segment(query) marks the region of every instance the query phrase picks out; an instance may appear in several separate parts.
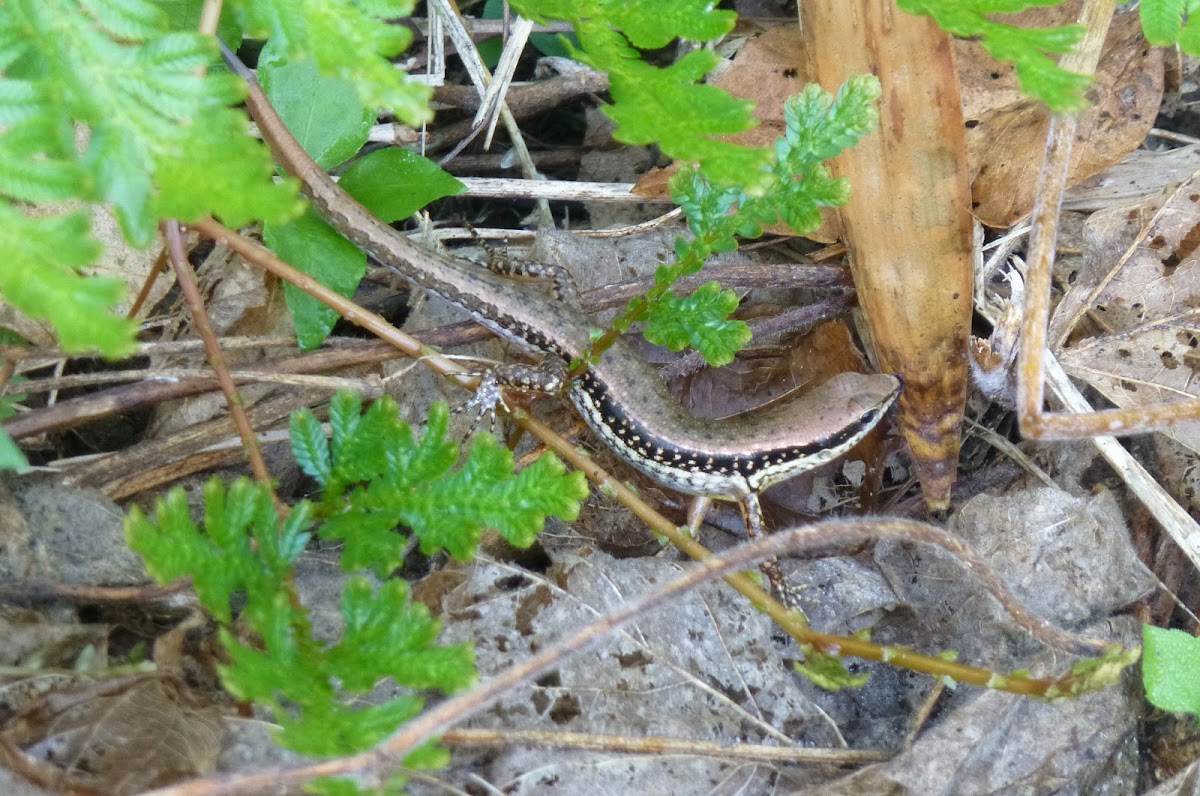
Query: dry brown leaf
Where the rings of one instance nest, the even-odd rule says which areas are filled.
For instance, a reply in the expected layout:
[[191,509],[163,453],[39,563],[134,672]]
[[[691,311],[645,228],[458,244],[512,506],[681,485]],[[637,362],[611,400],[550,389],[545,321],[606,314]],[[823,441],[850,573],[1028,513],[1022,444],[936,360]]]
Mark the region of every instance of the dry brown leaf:
[[[1058,356],[1067,373],[1089,383],[1120,407],[1136,408],[1198,398],[1200,391],[1200,292],[1200,172],[1177,189],[1128,242],[1132,228],[1150,212],[1146,206],[1096,215],[1088,224],[1092,229],[1086,240],[1093,249],[1084,256],[1096,262],[1115,251],[1124,251],[1117,261],[1095,275],[1086,273],[1060,308],[1053,325]],[[1166,433],[1193,451],[1200,451],[1200,422],[1178,425]],[[1079,327],[1086,311],[1092,324],[1086,330]]]
[[[1030,210],[1045,141],[1048,113],[1042,104],[1021,95],[1013,67],[996,60],[976,42],[955,40],[954,49],[965,123],[975,214],[986,226],[1008,227]],[[1072,186],[1119,162],[1143,142],[1153,122],[1163,94],[1162,48],[1150,48],[1144,40],[1136,12],[1117,13],[1105,44],[1096,80],[1087,95],[1096,105],[1079,117],[1070,176]],[[756,101],[757,128],[729,139],[748,146],[769,146],[783,131],[783,100],[801,91],[810,78],[806,69],[800,29],[794,25],[771,29],[745,44],[729,67],[711,82],[736,96]],[[1056,7],[1032,10],[1005,18],[1007,22],[1028,27],[1071,24],[1079,14],[1079,0]],[[827,212],[825,224],[808,238],[827,243],[840,238],[840,226]],[[662,191],[663,178],[658,176],[637,191],[649,196]]]
[[[978,43],[955,41],[955,56],[961,81],[975,214],[988,227],[1009,227],[1031,210],[1046,138],[1049,114],[1042,104],[1020,96],[1011,65],[998,63]],[[1142,143],[1153,124],[1163,93],[1162,50],[1145,43],[1136,10],[1115,14],[1104,46],[1095,81],[1086,96],[1096,104],[1078,117],[1069,184],[1077,183],[1118,162]],[[1081,6],[1079,0],[1053,8],[1032,10],[1006,20],[1032,28],[1073,23]]]
[[5,726],[3,737],[23,750],[29,758],[59,766],[64,783],[112,794],[132,793],[213,772],[220,747],[222,727],[215,709],[195,705],[182,684],[173,678],[150,676],[82,684],[48,691]]

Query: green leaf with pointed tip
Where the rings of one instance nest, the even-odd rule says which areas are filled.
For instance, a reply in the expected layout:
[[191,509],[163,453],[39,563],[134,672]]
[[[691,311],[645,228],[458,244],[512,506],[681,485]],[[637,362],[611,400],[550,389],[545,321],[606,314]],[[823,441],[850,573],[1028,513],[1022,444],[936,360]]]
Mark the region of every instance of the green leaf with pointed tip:
[[292,133],[312,158],[325,169],[330,169],[343,163],[357,153],[366,142],[376,115],[355,94],[353,85],[348,79],[323,76],[312,59],[285,62],[277,44],[268,44],[259,59],[258,77],[268,98]]
[[1189,713],[1200,719],[1200,639],[1179,630],[1143,625],[1143,646],[1142,676],[1147,698],[1154,705],[1163,710]]
[[432,161],[406,149],[391,148],[376,151],[356,161],[343,175],[340,185],[375,215],[387,223],[405,219],[435,200],[462,193],[467,187]]
[[[267,245],[292,266],[318,280],[321,284],[346,298],[353,298],[367,267],[367,257],[356,246],[327,224],[310,206],[301,216],[283,224],[265,224],[263,236]],[[298,342],[303,351],[319,348],[341,316],[337,311],[288,283],[285,287],[285,296],[295,327]]]

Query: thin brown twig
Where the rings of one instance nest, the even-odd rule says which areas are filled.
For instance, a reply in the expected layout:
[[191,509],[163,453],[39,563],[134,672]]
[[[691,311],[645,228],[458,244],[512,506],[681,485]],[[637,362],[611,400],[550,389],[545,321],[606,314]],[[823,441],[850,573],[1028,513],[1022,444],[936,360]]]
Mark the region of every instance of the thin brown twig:
[[152,267],[143,282],[138,294],[126,314],[128,318],[136,318],[161,274],[164,273],[168,255],[165,245],[160,251]]
[[7,394],[10,381],[15,373],[16,367],[16,360],[6,358],[0,361],[0,395]]
[[[227,402],[235,428],[241,438],[255,479],[271,488],[274,495],[273,480],[262,457],[254,431],[245,415],[243,401],[231,376],[222,350],[210,323],[194,273],[184,251],[180,228],[177,222],[169,221],[162,224],[170,260],[183,295],[191,313],[193,325],[198,335],[204,340],[207,357]],[[277,495],[274,500],[279,504]]]
[[190,580],[182,579],[165,585],[154,584],[127,586],[103,586],[65,583],[43,580],[20,581],[0,585],[0,601],[15,603],[33,603],[49,601],[59,601],[72,603],[107,604],[142,603],[167,601],[185,603],[195,603],[189,596],[191,585]]
[[783,763],[811,763],[841,765],[859,765],[888,759],[892,754],[881,750],[772,746],[742,743],[725,744],[670,737],[636,737],[602,734],[532,730],[459,728],[447,731],[439,741],[451,747],[509,747],[520,745],[565,749],[664,755],[690,755],[708,758],[724,758]]
[[[148,368],[128,370],[76,374],[38,379],[31,379],[20,384],[22,393],[34,394],[57,389],[71,389],[116,383],[153,381],[176,382],[183,379],[201,379],[212,380],[215,389],[219,387],[210,371],[197,368]],[[349,378],[282,372],[275,372],[269,369],[230,369],[230,376],[237,384],[264,383],[311,387],[333,390],[342,389],[353,389],[378,393],[378,387],[372,388],[369,383],[370,378]]]

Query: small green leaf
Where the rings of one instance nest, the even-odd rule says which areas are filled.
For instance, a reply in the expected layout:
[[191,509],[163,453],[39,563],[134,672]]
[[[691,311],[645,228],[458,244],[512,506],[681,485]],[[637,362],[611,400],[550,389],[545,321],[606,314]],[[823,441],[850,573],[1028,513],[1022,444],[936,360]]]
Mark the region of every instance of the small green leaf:
[[739,300],[734,291],[724,290],[715,282],[709,282],[699,288],[690,296],[681,298],[668,291],[657,305],[653,306],[645,332],[646,338],[656,344],[665,346],[676,352],[690,346],[698,350],[709,364],[717,367],[729,364],[736,353],[752,338],[749,326],[741,321],[728,319],[729,314],[738,308]]
[[1177,629],[1164,629],[1148,625],[1143,625],[1143,654],[1142,675],[1147,698],[1151,703],[1162,710],[1189,713],[1200,719],[1200,639]]
[[354,392],[346,390],[339,390],[332,398],[330,404],[330,422],[332,434],[331,441],[333,458],[335,462],[343,460],[345,451],[344,447],[347,440],[351,439],[359,423],[362,410],[362,403],[361,396]]
[[389,222],[405,219],[435,200],[463,192],[467,187],[430,160],[408,150],[399,148],[390,148],[374,152],[356,161],[342,177],[341,186],[380,219]]
[[1170,46],[1178,42],[1182,26],[1182,19],[1184,11],[1184,0],[1144,0],[1139,5],[1140,18],[1146,40],[1151,44],[1157,46]]
[[314,160],[324,168],[329,169],[339,165],[357,153],[366,141],[375,117],[374,113],[364,106],[349,80],[321,75],[313,59],[285,62],[277,44],[269,44],[260,55],[258,77],[268,98],[292,133]]
[[666,68],[655,68],[638,61],[632,62],[620,73],[610,75],[610,91],[615,103],[604,110],[617,126],[613,136],[624,143],[639,145],[657,143],[667,155],[682,161],[699,161],[707,174],[718,184],[744,186],[744,190],[755,194],[771,183],[770,150],[742,147],[722,141],[718,137],[744,132],[754,125],[749,115],[752,105],[751,101],[735,99],[721,89],[696,83],[716,65],[716,55],[706,50],[696,50]]
[[[343,297],[353,298],[367,267],[366,254],[331,227],[310,206],[301,216],[284,224],[265,224],[263,235],[265,243],[287,262]],[[340,318],[338,311],[288,283],[285,287],[285,296],[295,327],[298,343],[303,351],[319,348]]]
[[28,461],[16,442],[0,428],[0,471],[15,471],[19,473],[26,473],[30,468]]
[[354,690],[368,690],[373,687],[381,671],[386,671],[399,683],[415,689],[436,688],[448,693],[461,690],[476,680],[473,654],[468,646],[433,647],[440,630],[439,623],[431,618],[425,605],[411,601],[407,584],[397,579],[387,580],[376,589],[365,578],[355,578],[348,582],[343,593],[342,613],[346,621],[346,628],[341,642],[329,650],[329,661],[340,671],[345,687]]
[[806,661],[793,663],[794,670],[811,681],[814,685],[829,691],[837,691],[847,688],[861,688],[870,680],[870,673],[856,675],[850,672],[839,657],[818,651],[810,645],[801,645]]
[[290,437],[293,454],[302,470],[324,488],[331,481],[332,469],[328,442],[320,423],[309,409],[303,409],[292,414],[290,421]]

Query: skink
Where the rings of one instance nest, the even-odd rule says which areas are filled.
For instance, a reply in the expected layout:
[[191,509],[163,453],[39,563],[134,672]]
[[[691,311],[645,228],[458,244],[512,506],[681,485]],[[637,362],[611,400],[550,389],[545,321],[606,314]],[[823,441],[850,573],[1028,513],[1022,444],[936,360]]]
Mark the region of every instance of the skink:
[[[567,388],[569,397],[585,421],[622,459],[664,486],[692,495],[739,501],[843,454],[875,426],[900,392],[899,380],[891,375],[840,374],[794,401],[766,411],[722,421],[699,418],[686,411],[649,364],[618,340]],[[301,182],[302,190],[325,219],[344,236],[413,285],[431,291],[464,309],[477,321],[503,337],[544,354],[575,361],[588,353],[592,330],[586,318],[562,302],[472,264],[456,261],[420,247],[379,219],[340,188],[304,150],[269,103],[251,71],[227,51],[228,64],[250,86],[246,105],[281,166]]]

